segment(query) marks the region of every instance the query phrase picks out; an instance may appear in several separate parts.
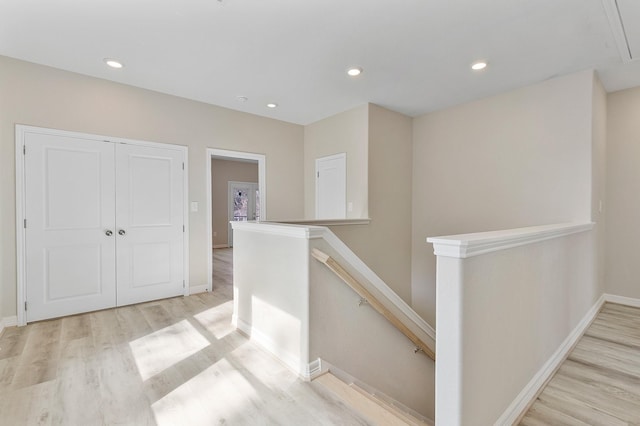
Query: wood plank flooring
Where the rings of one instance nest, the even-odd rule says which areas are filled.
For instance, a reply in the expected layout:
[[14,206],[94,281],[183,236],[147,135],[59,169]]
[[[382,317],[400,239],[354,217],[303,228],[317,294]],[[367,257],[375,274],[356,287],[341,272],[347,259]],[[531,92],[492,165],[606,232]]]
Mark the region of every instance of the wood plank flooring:
[[214,291],[187,297],[180,297],[95,312],[5,329],[0,338],[0,425],[310,425],[362,425],[367,423],[318,385],[302,382],[274,358],[232,328],[231,249],[214,251]]
[[523,418],[520,425],[525,426],[552,425],[640,425],[640,309],[615,304],[607,303],[568,357]]

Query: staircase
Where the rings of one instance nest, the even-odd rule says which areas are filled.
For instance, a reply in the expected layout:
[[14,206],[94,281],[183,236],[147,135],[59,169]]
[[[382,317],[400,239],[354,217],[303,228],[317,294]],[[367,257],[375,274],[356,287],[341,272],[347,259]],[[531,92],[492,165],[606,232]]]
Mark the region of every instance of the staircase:
[[328,372],[313,380],[312,383],[318,385],[339,400],[358,414],[369,423],[373,425],[396,426],[432,425],[434,424],[425,418],[419,418],[420,415],[416,413],[411,414],[407,408],[399,408],[386,400],[364,390],[363,388],[352,382],[348,383],[336,377],[333,373]]
[[[271,352],[302,377],[333,394],[333,399],[344,401],[372,424],[428,425],[434,417],[435,349],[435,331],[334,234],[326,227],[284,225],[280,224],[234,222],[234,324],[254,341]],[[333,374],[317,377],[328,370]]]

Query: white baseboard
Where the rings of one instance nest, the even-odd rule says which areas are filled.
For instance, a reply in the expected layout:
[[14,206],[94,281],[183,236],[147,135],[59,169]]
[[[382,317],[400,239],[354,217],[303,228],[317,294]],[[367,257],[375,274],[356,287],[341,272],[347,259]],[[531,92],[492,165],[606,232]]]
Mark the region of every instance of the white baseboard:
[[575,345],[595,318],[602,306],[608,299],[606,294],[603,294],[596,302],[556,351],[534,376],[531,380],[498,419],[494,425],[513,425],[519,417],[537,396],[539,392],[555,372],[566,358]]
[[189,295],[197,294],[199,293],[203,293],[209,291],[208,285],[204,284],[206,285],[190,286],[189,289]]
[[216,244],[218,245],[213,245],[213,249],[225,248],[229,248],[228,244]]
[[322,360],[319,358],[306,365],[302,375],[301,373],[301,378],[306,381],[310,381],[314,379],[329,370],[325,367],[323,372],[323,365]]
[[605,301],[608,302],[635,307],[640,307],[640,299],[626,297],[609,294],[604,294]]
[[288,368],[303,379],[306,380],[305,376],[309,375],[314,366],[308,367],[313,363],[302,366],[300,357],[285,350],[275,341],[269,336],[238,317],[234,314],[232,318],[232,323],[240,331],[247,336],[254,342],[272,354]]
[[354,384],[366,393],[381,401],[385,404],[396,409],[400,412],[412,416],[417,419],[421,420],[423,424],[430,425],[435,425],[434,421],[394,399],[388,396],[379,390],[360,381],[352,375],[324,360],[318,359],[320,370],[315,377],[330,372],[339,380],[347,384]]
[[12,317],[7,317],[0,319],[0,333],[1,335],[5,327],[17,326],[17,316],[10,316]]

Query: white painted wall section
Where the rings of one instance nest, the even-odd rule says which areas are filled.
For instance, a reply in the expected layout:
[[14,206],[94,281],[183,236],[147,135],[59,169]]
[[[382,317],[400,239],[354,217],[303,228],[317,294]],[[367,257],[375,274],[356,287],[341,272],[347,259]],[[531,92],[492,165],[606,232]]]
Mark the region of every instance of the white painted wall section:
[[314,227],[261,225],[257,223],[245,222],[233,222],[234,242],[233,268],[234,298],[234,308],[233,321],[234,325],[279,358],[292,370],[302,374],[309,364],[308,346],[309,334],[309,236],[315,237]]
[[504,231],[431,238],[437,256],[437,303],[436,424],[456,426],[471,425],[511,424],[544,381],[544,376],[554,370],[548,366],[561,360],[562,352],[558,349],[568,346],[567,339],[583,326],[584,319],[598,302],[602,295],[593,271],[595,256],[593,223],[578,223],[535,227]]

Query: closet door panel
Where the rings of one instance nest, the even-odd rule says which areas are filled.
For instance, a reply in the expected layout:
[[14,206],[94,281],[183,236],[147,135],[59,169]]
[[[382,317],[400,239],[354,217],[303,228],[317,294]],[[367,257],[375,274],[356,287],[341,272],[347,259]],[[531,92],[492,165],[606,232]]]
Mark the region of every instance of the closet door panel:
[[183,294],[183,261],[184,218],[183,153],[177,150],[135,145],[119,144],[116,148],[116,158],[117,250],[117,305],[122,305],[175,296]]
[[25,208],[27,223],[25,231],[27,322],[111,307],[115,305],[115,207],[114,144],[66,136],[38,133],[25,133]]

